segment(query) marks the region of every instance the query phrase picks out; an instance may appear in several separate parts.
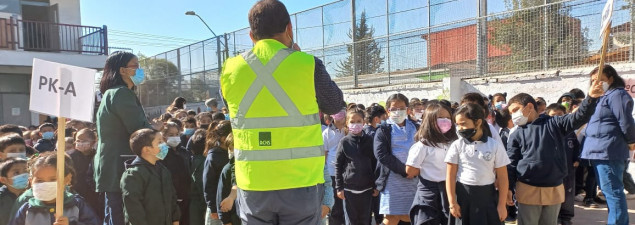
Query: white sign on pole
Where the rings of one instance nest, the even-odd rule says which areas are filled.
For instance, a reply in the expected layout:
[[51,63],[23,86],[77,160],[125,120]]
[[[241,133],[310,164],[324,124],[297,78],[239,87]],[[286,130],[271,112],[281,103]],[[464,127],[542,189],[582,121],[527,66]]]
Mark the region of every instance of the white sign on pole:
[[609,25],[610,25],[612,20],[613,6],[613,0],[607,0],[607,1],[603,10],[602,15],[602,24],[601,28],[600,37],[602,37],[602,36],[607,29]]
[[94,97],[95,87],[94,82],[96,70],[51,62],[39,59],[34,59],[32,72],[30,102],[30,110],[39,113],[89,122],[93,120]]

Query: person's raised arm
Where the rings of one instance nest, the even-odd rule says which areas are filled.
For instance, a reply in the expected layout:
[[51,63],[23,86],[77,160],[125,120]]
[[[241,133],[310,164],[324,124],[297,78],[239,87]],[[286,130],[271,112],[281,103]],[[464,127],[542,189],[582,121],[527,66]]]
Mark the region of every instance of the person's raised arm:
[[587,97],[581,104],[578,108],[576,112],[566,115],[562,117],[553,117],[553,121],[555,121],[558,127],[559,127],[563,134],[566,134],[580,128],[583,125],[587,123],[595,112],[598,100],[604,93],[604,91],[602,88],[602,81],[594,81],[591,87]]

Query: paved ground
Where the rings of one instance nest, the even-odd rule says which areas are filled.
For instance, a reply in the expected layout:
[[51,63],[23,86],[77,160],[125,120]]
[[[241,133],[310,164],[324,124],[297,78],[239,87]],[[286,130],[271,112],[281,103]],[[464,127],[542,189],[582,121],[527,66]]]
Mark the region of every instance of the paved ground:
[[[607,210],[606,205],[600,204],[600,208],[594,209],[589,209],[576,205],[575,218],[574,216],[573,223],[576,225],[595,225],[606,224],[607,214]],[[630,224],[635,224],[635,200],[629,200],[628,202],[629,210]]]

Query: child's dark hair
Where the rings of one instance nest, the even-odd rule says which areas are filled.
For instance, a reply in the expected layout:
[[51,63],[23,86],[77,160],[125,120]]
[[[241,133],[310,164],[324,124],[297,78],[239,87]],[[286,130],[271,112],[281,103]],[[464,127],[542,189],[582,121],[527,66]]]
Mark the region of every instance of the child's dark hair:
[[6,124],[1,126],[0,127],[0,133],[6,134],[9,133],[15,133],[19,135],[19,136],[23,136],[23,134],[22,130],[19,126],[11,124]]
[[[57,167],[57,151],[49,151],[47,152],[41,153],[29,159],[28,164],[28,169],[31,175],[35,174],[37,170],[42,167],[49,166],[55,168]],[[66,176],[71,174],[73,178],[76,178],[76,172],[73,166],[73,162],[71,158],[65,153],[65,157],[64,174]],[[59,179],[65,179],[63,178],[58,178]]]
[[25,163],[23,164],[27,164],[27,161],[23,159],[19,158],[9,158],[5,160],[0,162],[0,177],[8,177],[8,173],[14,165]]
[[472,120],[475,125],[478,120],[481,120],[481,128],[484,136],[492,137],[492,134],[489,128],[489,124],[486,121],[486,114],[484,114],[484,109],[480,105],[472,103],[468,103],[461,105],[456,111],[456,112],[454,116],[461,115],[471,120]]
[[212,115],[212,120],[215,121],[221,121],[225,120],[225,116],[224,114],[220,112],[217,112]]
[[409,107],[409,102],[408,98],[404,95],[400,93],[395,94],[391,95],[390,95],[386,101],[386,108],[390,108],[390,107],[392,103],[397,101],[401,101],[405,103],[406,107]]
[[527,103],[532,103],[534,107],[535,110],[538,111],[537,104],[534,98],[530,95],[526,93],[520,93],[511,98],[508,102],[508,105],[511,105],[515,103],[523,106],[527,106],[529,104]]
[[493,101],[495,97],[502,97],[506,102],[507,95],[506,91],[505,93],[497,93],[493,95],[490,95],[489,98],[490,101]]
[[73,137],[75,132],[76,132],[78,131],[73,128],[69,127],[68,126],[65,130],[65,137]]
[[182,129],[183,125],[182,121],[176,118],[171,118],[173,119],[168,120],[168,123],[173,123],[177,125],[178,127],[179,132]]
[[[625,83],[623,79],[619,76],[616,70],[610,65],[604,65],[602,72],[609,80],[612,76],[613,78],[613,83],[609,85],[609,90],[612,89],[619,88],[623,88],[625,87]],[[600,68],[596,67],[589,74],[589,76],[593,76],[594,74],[598,73],[599,69]]]
[[165,123],[161,131],[161,132],[164,136],[168,133],[170,128],[174,128],[178,130],[180,130],[181,126],[180,127],[177,123],[171,122],[167,122],[169,123]]
[[191,138],[191,143],[190,148],[193,154],[196,155],[204,155],[205,152],[207,131],[203,129],[199,129],[194,132],[194,133]]
[[161,115],[158,119],[159,121],[166,122],[170,119],[174,117],[169,113],[165,113]]
[[0,152],[4,152],[7,147],[13,145],[17,144],[21,144],[26,146],[26,144],[23,138],[20,136],[16,134],[10,134],[2,137],[0,137]]
[[131,135],[130,140],[130,147],[134,154],[138,156],[141,156],[142,151],[143,147],[149,146],[149,147],[153,146],[152,142],[153,142],[155,138],[157,133],[159,133],[159,131],[154,129],[145,128],[136,131]]
[[190,116],[196,116],[196,111],[192,110],[188,110],[190,111],[187,111],[187,115]]
[[192,124],[196,125],[196,119],[192,118],[186,118],[181,121],[185,124]]
[[378,106],[371,106],[366,109],[366,117],[365,119],[367,123],[371,123],[374,118],[383,116],[384,115],[387,113],[385,109],[385,108],[380,105],[376,105]]
[[365,114],[363,110],[358,108],[354,108],[352,109],[347,111],[346,114],[346,122],[348,125],[348,122],[353,115],[357,115],[360,116],[364,121],[365,115]]
[[78,136],[82,133],[86,134],[88,137],[94,141],[97,141],[98,139],[96,132],[93,131],[93,130],[86,128],[84,128],[74,133],[74,137],[73,135],[74,140],[78,140]]
[[584,99],[586,96],[584,92],[580,89],[579,88],[576,88],[572,89],[568,92],[574,95],[576,99]]
[[547,115],[552,111],[561,111],[566,114],[567,113],[567,109],[563,105],[555,103],[548,105],[547,108],[546,107],[545,111]]
[[210,126],[207,133],[206,142],[206,148],[204,154],[207,155],[208,151],[213,148],[217,147],[221,147],[221,140],[232,132],[232,129],[230,121],[224,120],[223,121],[219,121],[217,125],[215,126]]
[[468,103],[473,103],[478,105],[482,107],[480,108],[483,108],[484,112],[485,115],[489,115],[489,110],[485,103],[484,98],[481,94],[474,92],[470,93],[468,93],[463,96],[460,103],[462,105]]
[[512,119],[511,115],[507,109],[500,109],[502,110],[497,110],[495,116],[495,121],[498,126],[502,128],[508,128],[508,124],[511,119]]
[[[228,134],[225,140],[225,144],[228,148],[228,150],[233,151],[234,149],[234,142],[233,133],[229,133],[231,134]],[[231,145],[231,149],[230,147]]]
[[212,114],[208,112],[201,112],[203,113],[199,113],[196,117],[196,119],[200,121],[200,119],[201,121],[203,117],[207,117],[211,120],[213,120]]
[[51,123],[43,123],[43,124],[39,126],[38,130],[41,131],[43,128],[48,127],[53,128],[51,129],[56,129],[56,127]]
[[[456,128],[454,125],[447,133],[443,133],[438,126],[437,121],[438,117],[438,113],[442,110],[446,110],[451,117],[451,108],[437,102],[429,102],[425,111],[423,117],[420,129],[416,132],[415,139],[416,141],[420,141],[426,145],[430,146],[437,147],[444,143],[448,143],[458,139],[456,132]],[[454,121],[453,119],[450,120]]]

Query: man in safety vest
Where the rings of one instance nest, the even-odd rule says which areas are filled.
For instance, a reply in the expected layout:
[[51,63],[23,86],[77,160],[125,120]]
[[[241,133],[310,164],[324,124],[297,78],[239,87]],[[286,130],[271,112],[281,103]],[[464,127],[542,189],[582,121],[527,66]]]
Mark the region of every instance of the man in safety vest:
[[234,135],[235,176],[238,189],[238,206],[241,218],[245,224],[318,224],[321,219],[325,161],[319,113],[335,114],[343,110],[344,103],[342,92],[330,78],[321,60],[300,51],[293,41],[293,31],[289,14],[284,5],[277,0],[263,0],[256,3],[249,12],[250,36],[255,45],[253,49],[226,61],[220,80],[222,94],[229,110]]

